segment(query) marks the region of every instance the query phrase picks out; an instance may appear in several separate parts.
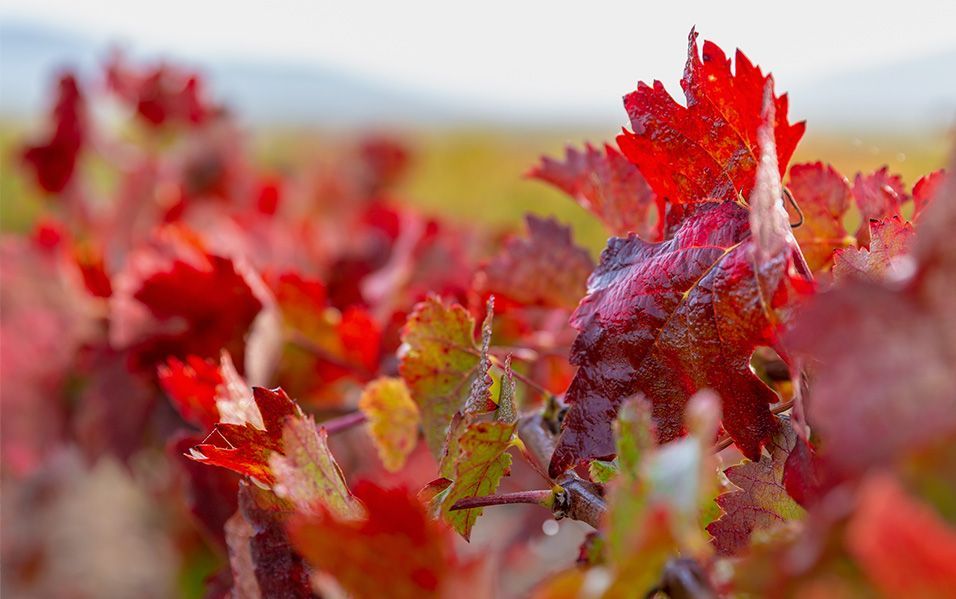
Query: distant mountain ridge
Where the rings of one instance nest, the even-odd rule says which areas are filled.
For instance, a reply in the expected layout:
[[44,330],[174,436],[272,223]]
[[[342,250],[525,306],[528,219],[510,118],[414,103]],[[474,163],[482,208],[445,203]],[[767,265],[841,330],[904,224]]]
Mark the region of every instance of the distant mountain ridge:
[[[477,106],[464,100],[366,79],[323,66],[243,60],[216,60],[199,62],[186,58],[185,63],[197,66],[206,75],[217,98],[224,98],[243,121],[258,125],[288,124],[349,125],[397,124],[410,126],[472,124],[526,124],[547,125],[559,123],[564,127],[595,125],[612,128],[624,123],[624,113],[606,114],[599,110],[552,110],[546,114],[505,106]],[[934,129],[956,125],[956,48],[942,53],[810,80],[790,86],[791,115],[828,128]],[[0,117],[34,116],[46,108],[52,78],[59,67],[70,66],[87,75],[96,74],[99,62],[106,56],[110,46],[75,34],[32,23],[0,21]]]

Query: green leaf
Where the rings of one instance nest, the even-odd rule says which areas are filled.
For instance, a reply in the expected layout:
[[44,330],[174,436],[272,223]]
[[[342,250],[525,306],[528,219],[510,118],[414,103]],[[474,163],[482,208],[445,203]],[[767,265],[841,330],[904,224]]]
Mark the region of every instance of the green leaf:
[[483,510],[478,508],[455,511],[450,511],[451,507],[461,499],[485,496],[495,493],[501,480],[509,471],[512,459],[507,451],[510,446],[515,427],[513,423],[493,421],[471,423],[464,428],[457,442],[458,449],[457,458],[454,463],[454,472],[451,485],[441,504],[441,513],[446,522],[462,535],[466,540],[470,539],[471,529]]

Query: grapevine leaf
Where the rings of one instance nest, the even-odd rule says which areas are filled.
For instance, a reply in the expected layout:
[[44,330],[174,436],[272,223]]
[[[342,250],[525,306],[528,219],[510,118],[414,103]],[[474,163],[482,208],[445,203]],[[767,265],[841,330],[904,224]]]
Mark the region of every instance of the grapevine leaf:
[[787,493],[784,482],[785,463],[799,440],[788,419],[781,419],[779,428],[768,445],[769,454],[761,455],[758,461],[748,461],[725,469],[725,476],[737,487],[718,496],[717,503],[724,512],[719,519],[709,525],[707,529],[713,537],[717,551],[722,554],[735,554],[747,547],[753,533],[768,530],[779,523],[802,518],[803,510]]
[[914,220],[920,216],[930,202],[943,187],[943,184],[946,177],[946,171],[942,168],[919,179],[913,188],[912,195],[914,203],[914,211],[913,218]]
[[327,444],[327,432],[323,429],[317,429],[311,417],[302,415],[285,419],[282,435],[282,452],[272,453],[269,459],[269,466],[276,481],[274,488],[275,494],[292,502],[300,512],[317,511],[320,505],[340,519],[361,517],[363,510],[361,505],[350,492],[344,477]]
[[856,234],[858,244],[863,247],[868,247],[870,242],[870,231],[869,224],[871,219],[882,219],[900,214],[901,207],[908,197],[903,183],[899,175],[890,174],[886,166],[868,175],[857,174],[854,180],[853,191],[854,198],[861,214],[861,223]]
[[846,537],[847,549],[875,586],[887,597],[951,597],[956,579],[956,530],[926,505],[909,495],[891,475],[881,474],[868,479],[861,490],[860,504],[848,527]]
[[509,473],[511,462],[511,457],[508,451],[515,428],[515,423],[493,421],[489,422],[476,422],[466,425],[457,442],[458,452],[451,484],[441,503],[441,512],[445,521],[468,541],[472,527],[482,512],[482,508],[474,508],[454,511],[450,511],[451,507],[461,499],[492,495],[497,489],[501,478]]
[[587,278],[594,266],[588,251],[573,244],[570,227],[561,226],[555,219],[544,219],[528,214],[526,218],[528,239],[516,238],[509,240],[503,250],[484,267],[476,285],[480,290],[504,297],[520,304],[573,309],[585,292]]
[[204,429],[210,429],[219,422],[219,413],[216,407],[216,389],[223,383],[218,363],[195,356],[188,356],[184,362],[171,356],[164,365],[160,365],[157,371],[160,384],[183,419]]
[[453,552],[452,539],[443,524],[429,518],[423,506],[403,488],[384,490],[369,481],[356,484],[355,493],[367,508],[367,518],[356,520],[340,520],[330,513],[327,517],[299,516],[290,521],[289,534],[293,545],[315,568],[331,574],[346,591],[357,598],[390,597],[413,599],[444,596],[442,590],[458,572],[458,563]]
[[243,357],[244,353],[244,337],[263,305],[235,263],[230,259],[208,253],[188,231],[164,228],[150,244],[132,253],[124,272],[118,276],[117,288],[111,303],[112,323],[111,336],[115,346],[131,348],[138,365],[152,369],[170,356],[184,358],[192,354],[202,358],[216,358],[224,348],[233,356]]
[[408,456],[414,449],[417,441],[420,418],[418,408],[412,399],[404,380],[400,378],[382,377],[367,384],[359,400],[359,408],[369,419],[369,430],[383,464],[391,472],[396,472],[403,467]]
[[[770,76],[765,76],[739,50],[736,54],[735,72],[731,73],[730,61],[719,47],[706,41],[699,56],[696,31],[691,30],[688,43],[688,58],[681,84],[686,100],[686,107],[679,105],[667,92],[658,80],[651,86],[639,82],[638,89],[625,97],[625,106],[631,121],[633,133],[626,131],[617,138],[622,151],[638,168],[659,197],[675,204],[697,203],[710,199],[735,200],[740,196],[748,197],[752,190],[760,155],[756,133],[760,127],[764,90]],[[791,125],[787,121],[788,101],[786,95],[773,98],[776,115],[774,124],[776,147],[781,177],[805,127],[803,122]]]
[[590,479],[594,482],[606,484],[612,480],[619,474],[620,468],[617,459],[611,461],[597,460],[592,460],[588,466],[588,471]]
[[206,442],[193,447],[189,455],[194,459],[212,465],[220,466],[250,477],[270,486],[277,482],[269,463],[270,457],[273,452],[283,453],[283,425],[287,418],[304,419],[301,409],[281,389],[271,390],[257,387],[252,390],[261,421],[261,427],[249,421],[239,424],[223,422],[218,423],[209,438],[213,438],[217,435],[226,442],[226,448]]
[[426,443],[436,457],[440,456],[449,424],[454,414],[464,408],[476,380],[481,380],[478,389],[482,388],[488,370],[481,371],[482,353],[474,342],[473,333],[475,326],[474,320],[462,306],[447,304],[435,296],[431,296],[416,306],[406,323],[402,333],[403,346],[400,365],[400,372],[420,410]]
[[[851,474],[898,457],[900,453],[945,440],[956,434],[956,348],[956,318],[952,309],[952,299],[956,294],[956,243],[952,232],[956,224],[956,187],[948,180],[921,217],[911,257],[913,261],[913,275],[900,281],[880,282],[850,279],[814,299],[801,311],[794,331],[786,343],[793,351],[819,365],[815,372],[812,401],[807,409],[815,430],[826,442],[828,464],[843,474]],[[865,398],[865,401],[847,401],[849,397]]]
[[824,269],[830,265],[834,251],[852,245],[855,239],[845,230],[843,221],[853,201],[852,193],[848,181],[831,166],[817,163],[795,165],[790,169],[788,186],[803,216],[803,223],[793,231],[811,270],[816,272]]
[[590,211],[601,220],[612,234],[622,236],[633,232],[643,239],[653,241],[659,238],[654,222],[656,196],[638,169],[632,164],[614,147],[605,144],[603,151],[588,144],[582,151],[567,147],[564,162],[546,157],[529,174],[533,177],[551,184],[573,197],[582,206]]
[[836,251],[833,260],[833,273],[835,278],[840,279],[851,277],[863,278],[878,281],[890,277],[894,264],[898,264],[899,259],[908,254],[915,234],[912,224],[905,222],[898,216],[880,220],[873,220],[869,223],[870,239],[869,249],[857,248],[848,248]]
[[750,358],[757,346],[775,344],[782,317],[778,312],[802,284],[793,274],[794,248],[781,203],[771,125],[774,121],[772,89],[768,83],[764,106],[766,126],[760,135],[763,151],[750,213],[734,202],[706,203],[694,206],[671,239],[654,245],[634,237],[611,239],[590,279],[589,291],[570,320],[579,333],[571,349],[571,362],[580,367],[566,395],[570,407],[549,470],[553,478],[582,460],[610,458],[615,453],[611,425],[621,400],[640,392],[651,402],[659,439],[669,441],[682,434],[683,408],[690,396],[704,387],[718,392],[723,403],[724,427],[744,454],[755,459],[774,428],[768,405],[778,398],[750,369]]

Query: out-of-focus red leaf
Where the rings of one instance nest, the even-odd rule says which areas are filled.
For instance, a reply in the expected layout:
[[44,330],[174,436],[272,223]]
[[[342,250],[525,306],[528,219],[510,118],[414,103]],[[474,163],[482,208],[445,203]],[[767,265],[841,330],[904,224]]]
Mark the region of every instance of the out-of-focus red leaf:
[[941,191],[946,175],[945,169],[940,169],[920,178],[913,187],[912,196],[914,203],[914,210],[913,219],[918,218],[925,209],[931,200]]
[[476,286],[479,290],[523,304],[529,305],[573,309],[586,291],[586,279],[595,266],[588,252],[573,244],[570,228],[561,226],[554,218],[546,220],[528,214],[526,221],[528,232],[528,239],[514,238],[508,241],[502,251],[492,258],[476,278]]
[[810,359],[814,373],[812,394],[807,408],[809,420],[825,442],[827,463],[843,474],[854,473],[898,457],[902,453],[956,436],[956,313],[952,308],[952,298],[956,296],[956,242],[952,232],[956,224],[956,190],[949,181],[923,214],[912,252],[912,276],[887,282],[851,279],[814,299],[801,313],[787,346]]
[[[625,106],[631,121],[633,133],[626,131],[616,139],[625,156],[636,165],[659,198],[677,204],[695,203],[712,199],[732,201],[750,195],[760,157],[757,139],[765,86],[770,76],[764,75],[738,50],[735,59],[735,72],[731,73],[731,63],[720,48],[711,42],[705,42],[702,54],[698,52],[697,33],[691,30],[688,43],[688,58],[681,84],[686,100],[686,107],[679,105],[657,80],[652,87],[639,82],[638,89],[625,97]],[[777,156],[781,177],[805,127],[804,122],[790,125],[787,119],[788,99],[784,94],[773,99],[776,116],[774,125]]]
[[602,150],[587,144],[583,150],[567,147],[564,162],[546,157],[529,172],[530,176],[549,183],[564,191],[601,220],[613,235],[623,236],[633,232],[645,240],[654,241],[659,240],[662,223],[662,217],[655,204],[657,198],[638,169],[615,148],[606,144]]
[[217,388],[224,383],[218,362],[189,355],[184,362],[172,356],[158,368],[158,381],[183,419],[203,429],[212,429],[219,421],[219,414],[216,404]]
[[138,366],[151,370],[171,355],[183,359],[190,355],[206,358],[216,358],[224,348],[236,358],[241,368],[246,333],[263,305],[246,279],[231,259],[207,253],[198,241],[190,240],[187,233],[180,230],[164,230],[153,244],[133,252],[119,282],[111,304],[112,310],[111,337],[115,345],[130,348]]
[[61,76],[58,86],[58,97],[51,113],[51,130],[46,139],[34,145],[29,145],[22,150],[22,159],[34,171],[38,185],[46,192],[55,194],[63,192],[72,179],[86,136],[86,121],[84,97],[75,76],[71,72]]
[[189,126],[200,125],[219,112],[219,108],[211,105],[205,97],[199,76],[170,65],[162,64],[149,68],[131,67],[120,53],[112,55],[106,67],[107,83],[111,91],[128,104],[148,126],[159,127],[166,125]]
[[855,178],[852,190],[854,198],[861,214],[862,221],[856,235],[859,246],[868,247],[870,240],[870,233],[869,224],[871,219],[881,219],[900,214],[901,206],[908,198],[901,176],[888,173],[888,168],[884,167],[868,175],[858,173]]
[[345,590],[360,599],[368,599],[385,596],[399,598],[442,597],[458,573],[459,566],[448,529],[428,516],[424,507],[407,489],[399,488],[387,490],[364,480],[355,486],[355,494],[365,505],[368,515],[366,519],[355,521],[342,521],[329,514],[317,517],[297,517],[290,522],[289,531],[293,544],[311,565],[333,576]]
[[226,546],[224,526],[231,516],[236,512],[239,477],[234,473],[224,469],[209,468],[186,457],[190,448],[202,442],[202,439],[191,435],[182,434],[171,439],[167,445],[167,456],[182,470],[183,490],[188,508],[209,537]]
[[[829,266],[832,261],[833,251],[850,246],[855,241],[845,229],[843,221],[853,201],[852,193],[848,181],[831,166],[819,162],[795,165],[790,169],[788,186],[803,216],[803,223],[794,230],[794,234],[812,271],[816,272]],[[797,215],[791,212],[792,220],[797,221]]]
[[848,248],[835,251],[833,259],[833,273],[836,278],[846,278],[853,277],[878,281],[893,276],[894,264],[899,264],[909,252],[915,235],[914,227],[897,215],[886,219],[869,221],[870,238],[869,249],[855,248]]
[[891,475],[882,474],[870,477],[860,491],[860,504],[847,529],[846,542],[849,552],[876,587],[887,597],[939,598],[952,596],[956,587],[956,530],[925,505],[910,496]]

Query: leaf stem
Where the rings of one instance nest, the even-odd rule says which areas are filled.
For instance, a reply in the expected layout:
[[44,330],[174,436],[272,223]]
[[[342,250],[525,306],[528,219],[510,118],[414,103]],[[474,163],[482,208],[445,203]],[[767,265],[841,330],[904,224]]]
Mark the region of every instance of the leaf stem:
[[317,424],[317,428],[323,428],[330,436],[355,427],[364,423],[368,420],[366,416],[362,411],[357,411],[327,420]]
[[458,501],[449,509],[453,511],[498,505],[515,504],[530,504],[539,505],[550,509],[553,502],[554,494],[554,490],[532,490],[526,491],[508,493],[479,497],[465,498]]

